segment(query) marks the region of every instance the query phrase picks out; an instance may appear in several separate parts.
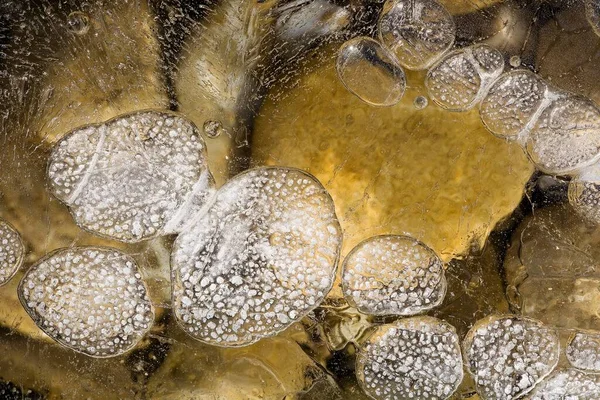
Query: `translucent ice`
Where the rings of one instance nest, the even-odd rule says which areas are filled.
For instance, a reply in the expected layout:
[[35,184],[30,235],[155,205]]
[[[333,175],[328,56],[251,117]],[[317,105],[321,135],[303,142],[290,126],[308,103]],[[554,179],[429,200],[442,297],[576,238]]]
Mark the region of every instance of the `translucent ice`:
[[201,341],[222,346],[244,346],[265,337],[274,335],[305,315],[322,301],[332,287],[341,244],[341,231],[330,196],[315,178],[299,170],[269,167],[250,170],[235,177],[219,190],[208,212],[191,224],[189,229],[177,238],[172,251],[173,307],[178,321],[187,333]]
[[531,391],[535,385],[552,371],[558,362],[560,345],[557,333],[540,322],[530,319],[514,316],[498,317],[494,316],[483,319],[477,322],[467,335],[464,342],[464,349],[467,366],[475,381],[478,392],[483,399],[506,400],[518,398]]
[[545,82],[537,75],[527,70],[515,70],[503,75],[493,83],[480,106],[480,116],[487,129],[497,137],[515,140],[522,140],[539,113],[548,105],[549,100],[546,99],[549,89]]
[[63,346],[94,357],[106,357],[115,356],[131,349],[153,325],[154,311],[145,286],[134,260],[113,248],[75,247],[56,251],[41,260],[27,271],[20,282],[18,289],[19,297],[23,306],[40,329]]
[[122,116],[102,124],[86,126],[71,132],[58,142],[50,156],[48,174],[52,193],[70,207],[71,212],[79,226],[94,233],[126,242],[135,242],[160,235],[178,232],[187,218],[199,210],[213,190],[213,179],[206,165],[205,146],[197,128],[190,122],[179,116],[161,112],[145,111]]
[[402,66],[412,70],[421,70],[429,67],[453,46],[455,38],[455,25],[452,17],[442,5],[434,0],[389,0],[385,3],[378,25],[381,42],[395,54]]
[[24,247],[19,234],[10,224],[3,220],[0,220],[0,286],[6,284],[16,273],[22,263],[24,254]]
[[593,372],[600,372],[600,332],[594,331],[588,332],[579,332],[575,333],[569,342],[566,352],[569,362],[576,368]]
[[366,314],[381,315],[391,314],[404,315],[414,315],[437,306],[443,301],[447,285],[442,261],[436,253],[424,244],[410,237],[389,235],[370,238],[357,245],[346,257],[343,265],[342,280],[343,291],[348,302]]
[[463,368],[458,336],[454,328],[446,322],[430,317],[414,317],[400,320],[392,324],[380,326],[362,346],[356,360],[356,372],[358,380],[364,391],[373,398],[378,400],[401,399],[448,399],[463,380]]
[[582,174],[574,178],[569,182],[568,193],[569,202],[576,212],[587,221],[596,224],[600,224],[600,178],[598,166],[594,166]]
[[434,65],[429,71],[425,82],[430,96],[440,107],[453,111],[463,111],[474,107],[481,101],[491,83],[499,77],[504,68],[504,59],[502,53],[488,45],[477,45],[452,52]]
[[377,106],[391,106],[399,102],[405,92],[406,81],[404,72],[393,55],[391,54],[376,41],[367,37],[358,37],[344,43],[339,51],[336,66],[338,75],[346,88],[366,103]]
[[560,369],[551,374],[548,378],[541,382],[533,394],[528,398],[531,400],[596,400],[600,398],[600,375],[584,373],[575,369]]
[[600,36],[600,0],[585,0],[585,6],[586,16],[588,21],[590,25],[598,36]]

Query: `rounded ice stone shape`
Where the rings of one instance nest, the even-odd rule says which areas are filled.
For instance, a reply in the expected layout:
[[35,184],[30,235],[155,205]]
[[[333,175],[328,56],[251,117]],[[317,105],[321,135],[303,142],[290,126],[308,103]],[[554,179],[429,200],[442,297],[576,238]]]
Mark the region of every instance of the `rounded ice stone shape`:
[[303,171],[281,167],[265,167],[249,170],[235,177],[220,188],[209,210],[190,224],[190,229],[180,234],[174,244],[171,257],[173,290],[172,295],[174,313],[178,322],[187,333],[200,341],[219,346],[244,346],[280,332],[318,306],[332,287],[341,246],[342,234],[331,197],[316,179]]
[[36,324],[49,336],[62,345],[78,352],[94,357],[112,357],[123,353],[133,348],[154,323],[154,309],[135,261],[129,256],[115,249],[90,247],[75,247],[55,251],[42,259],[26,272],[19,285],[18,292],[21,303]]
[[578,369],[593,372],[600,372],[600,332],[596,331],[577,331],[570,339],[566,351],[567,358],[571,364]]
[[24,255],[24,246],[21,237],[14,227],[7,222],[0,219],[0,286],[6,284],[16,273],[22,264]]
[[600,375],[587,373],[574,369],[558,369],[542,382],[537,387],[533,394],[528,398],[531,400],[596,400],[600,398]]

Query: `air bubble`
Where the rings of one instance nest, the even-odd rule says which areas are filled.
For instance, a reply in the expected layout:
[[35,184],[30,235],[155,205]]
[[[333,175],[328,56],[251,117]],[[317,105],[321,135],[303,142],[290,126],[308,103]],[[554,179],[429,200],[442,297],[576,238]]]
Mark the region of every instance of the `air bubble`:
[[600,399],[600,375],[594,374],[589,374],[573,369],[561,369],[552,373],[549,377],[539,384],[534,393],[528,398],[531,400],[595,400]]
[[19,298],[23,306],[40,329],[57,342],[66,347],[93,357],[109,357],[119,355],[133,348],[151,327],[154,319],[154,310],[149,298],[147,289],[132,258],[114,249],[87,247],[76,247],[58,250],[42,259],[25,273],[18,287]]
[[361,347],[356,360],[356,376],[363,390],[371,397],[378,400],[401,399],[447,399],[455,392],[463,378],[463,367],[458,335],[453,327],[444,321],[429,317],[413,317],[378,327],[375,331]]
[[102,124],[86,126],[72,131],[58,142],[50,155],[48,173],[51,189],[54,195],[70,207],[71,212],[79,226],[99,235],[127,242],[135,242],[157,236],[179,232],[189,216],[194,215],[214,192],[213,178],[207,166],[205,145],[196,127],[190,122],[178,116],[163,112],[145,111],[122,116]]
[[424,96],[416,96],[413,102],[414,107],[418,110],[422,110],[426,108],[428,105],[428,101],[426,97]]
[[330,196],[315,178],[299,170],[284,168],[267,167],[249,170],[231,179],[218,191],[213,204],[206,213],[190,224],[190,228],[177,237],[172,250],[173,308],[178,322],[189,335],[206,343],[222,346],[243,346],[278,333],[319,305],[332,287],[341,244],[341,231]]
[[428,68],[453,46],[455,38],[455,25],[452,17],[442,5],[434,0],[388,0],[384,5],[378,25],[381,42],[395,54],[400,64],[405,67],[412,70],[422,70]]
[[429,92],[429,96],[442,108],[453,111],[463,111],[473,108],[481,101],[490,84],[502,74],[504,67],[504,58],[499,51],[486,45],[477,45],[452,52],[434,65],[428,72],[425,84]]
[[83,35],[88,32],[90,27],[90,23],[88,15],[80,11],[76,11],[69,14],[67,18],[67,25],[69,30],[78,35]]
[[376,106],[391,106],[399,102],[405,92],[406,81],[404,72],[393,56],[376,41],[367,37],[359,37],[344,43],[338,53],[336,67],[339,78],[347,89],[366,103]]
[[531,391],[533,387],[552,371],[558,362],[560,345],[557,332],[532,319],[514,316],[494,316],[478,321],[468,333],[464,342],[465,359],[469,370],[477,386],[477,391],[483,399],[509,400],[518,398]]
[[592,372],[600,372],[600,332],[576,332],[570,340],[566,350],[566,354],[569,361],[576,368]]
[[207,137],[211,138],[215,138],[219,137],[224,130],[224,128],[221,122],[220,121],[206,120],[203,126],[204,133],[205,133]]
[[0,286],[5,284],[16,274],[22,263],[24,255],[24,246],[18,232],[7,222],[0,219]]
[[348,302],[363,313],[377,315],[413,315],[438,306],[444,299],[447,285],[442,261],[429,247],[411,237],[390,235],[370,238],[357,245],[348,255],[343,263],[342,286],[344,295]]
[[516,55],[510,56],[509,63],[513,68],[517,68],[521,66],[521,61],[522,63],[520,56]]

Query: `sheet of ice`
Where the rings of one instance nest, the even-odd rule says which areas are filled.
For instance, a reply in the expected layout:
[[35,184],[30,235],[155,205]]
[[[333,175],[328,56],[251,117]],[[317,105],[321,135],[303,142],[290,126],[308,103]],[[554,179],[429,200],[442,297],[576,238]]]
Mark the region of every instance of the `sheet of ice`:
[[22,264],[24,255],[24,246],[20,236],[16,229],[7,222],[0,219],[0,286],[6,284],[16,273]]

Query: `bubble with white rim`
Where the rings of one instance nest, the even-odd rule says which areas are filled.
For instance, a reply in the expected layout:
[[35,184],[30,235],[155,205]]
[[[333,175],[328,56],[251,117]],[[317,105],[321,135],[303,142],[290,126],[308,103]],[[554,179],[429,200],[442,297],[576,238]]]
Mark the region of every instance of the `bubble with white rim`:
[[412,317],[379,327],[360,348],[356,361],[356,373],[359,384],[370,397],[377,400],[430,399],[446,400],[455,392],[463,378],[463,367],[458,335],[454,327],[443,321],[430,317]]
[[378,24],[379,36],[381,41],[397,58],[400,64],[406,68],[413,70],[422,70],[428,68],[453,46],[455,38],[456,30],[453,18],[443,5],[434,0],[388,0],[384,5]]
[[535,391],[529,398],[529,400],[596,400],[600,399],[600,375],[594,374],[590,374],[574,369],[561,369],[555,371],[547,378],[537,386]]
[[480,105],[480,116],[486,128],[495,136],[506,139],[523,141],[537,116],[549,103],[548,96],[550,90],[542,78],[529,70],[514,70],[500,76],[490,87]]
[[428,72],[425,83],[430,96],[440,107],[452,111],[464,111],[475,107],[482,99],[491,83],[501,75],[504,69],[504,58],[498,50],[486,45],[474,45],[448,54],[435,64]]
[[242,346],[276,334],[301,318],[321,303],[333,285],[342,238],[342,234],[331,197],[316,179],[303,171],[281,167],[266,167],[249,170],[233,178],[220,188],[209,210],[176,239],[172,250],[173,309],[178,322],[190,336],[207,343],[222,346]]
[[553,329],[546,327],[540,322],[532,319],[516,316],[492,316],[476,322],[465,338],[463,347],[467,366],[476,384],[478,394],[485,400],[505,400],[516,399],[531,391],[537,383],[553,371],[558,362],[560,349],[558,334]]
[[27,271],[19,284],[18,292],[21,303],[36,324],[49,336],[63,346],[93,357],[109,357],[119,355],[133,348],[151,327],[154,319],[154,310],[148,295],[148,291],[135,262],[131,257],[115,249],[90,247],[76,247],[54,251],[42,259]]
[[0,219],[0,286],[6,284],[16,273],[22,264],[24,255],[24,245],[18,232],[7,222]]
[[161,235],[179,232],[186,220],[197,212],[214,192],[213,178],[207,166],[205,146],[197,128],[192,123],[177,115],[155,111],[143,111],[121,116],[101,124],[85,126],[69,133],[57,143],[50,156],[48,174],[52,193],[68,206],[78,225],[82,228],[99,235],[126,242],[135,242]]
[[344,43],[338,52],[336,67],[339,78],[347,89],[366,103],[376,106],[391,106],[398,103],[404,94],[406,83],[404,71],[392,54],[391,54],[376,41],[368,37],[358,37]]
[[570,339],[566,351],[567,358],[571,364],[578,369],[594,372],[600,372],[600,332],[585,332],[576,332]]
[[435,252],[420,241],[406,236],[387,235],[370,238],[357,245],[345,258],[342,269],[342,287],[344,295],[348,302],[363,313],[377,315],[414,315],[438,306],[443,301],[447,286],[443,263]]

